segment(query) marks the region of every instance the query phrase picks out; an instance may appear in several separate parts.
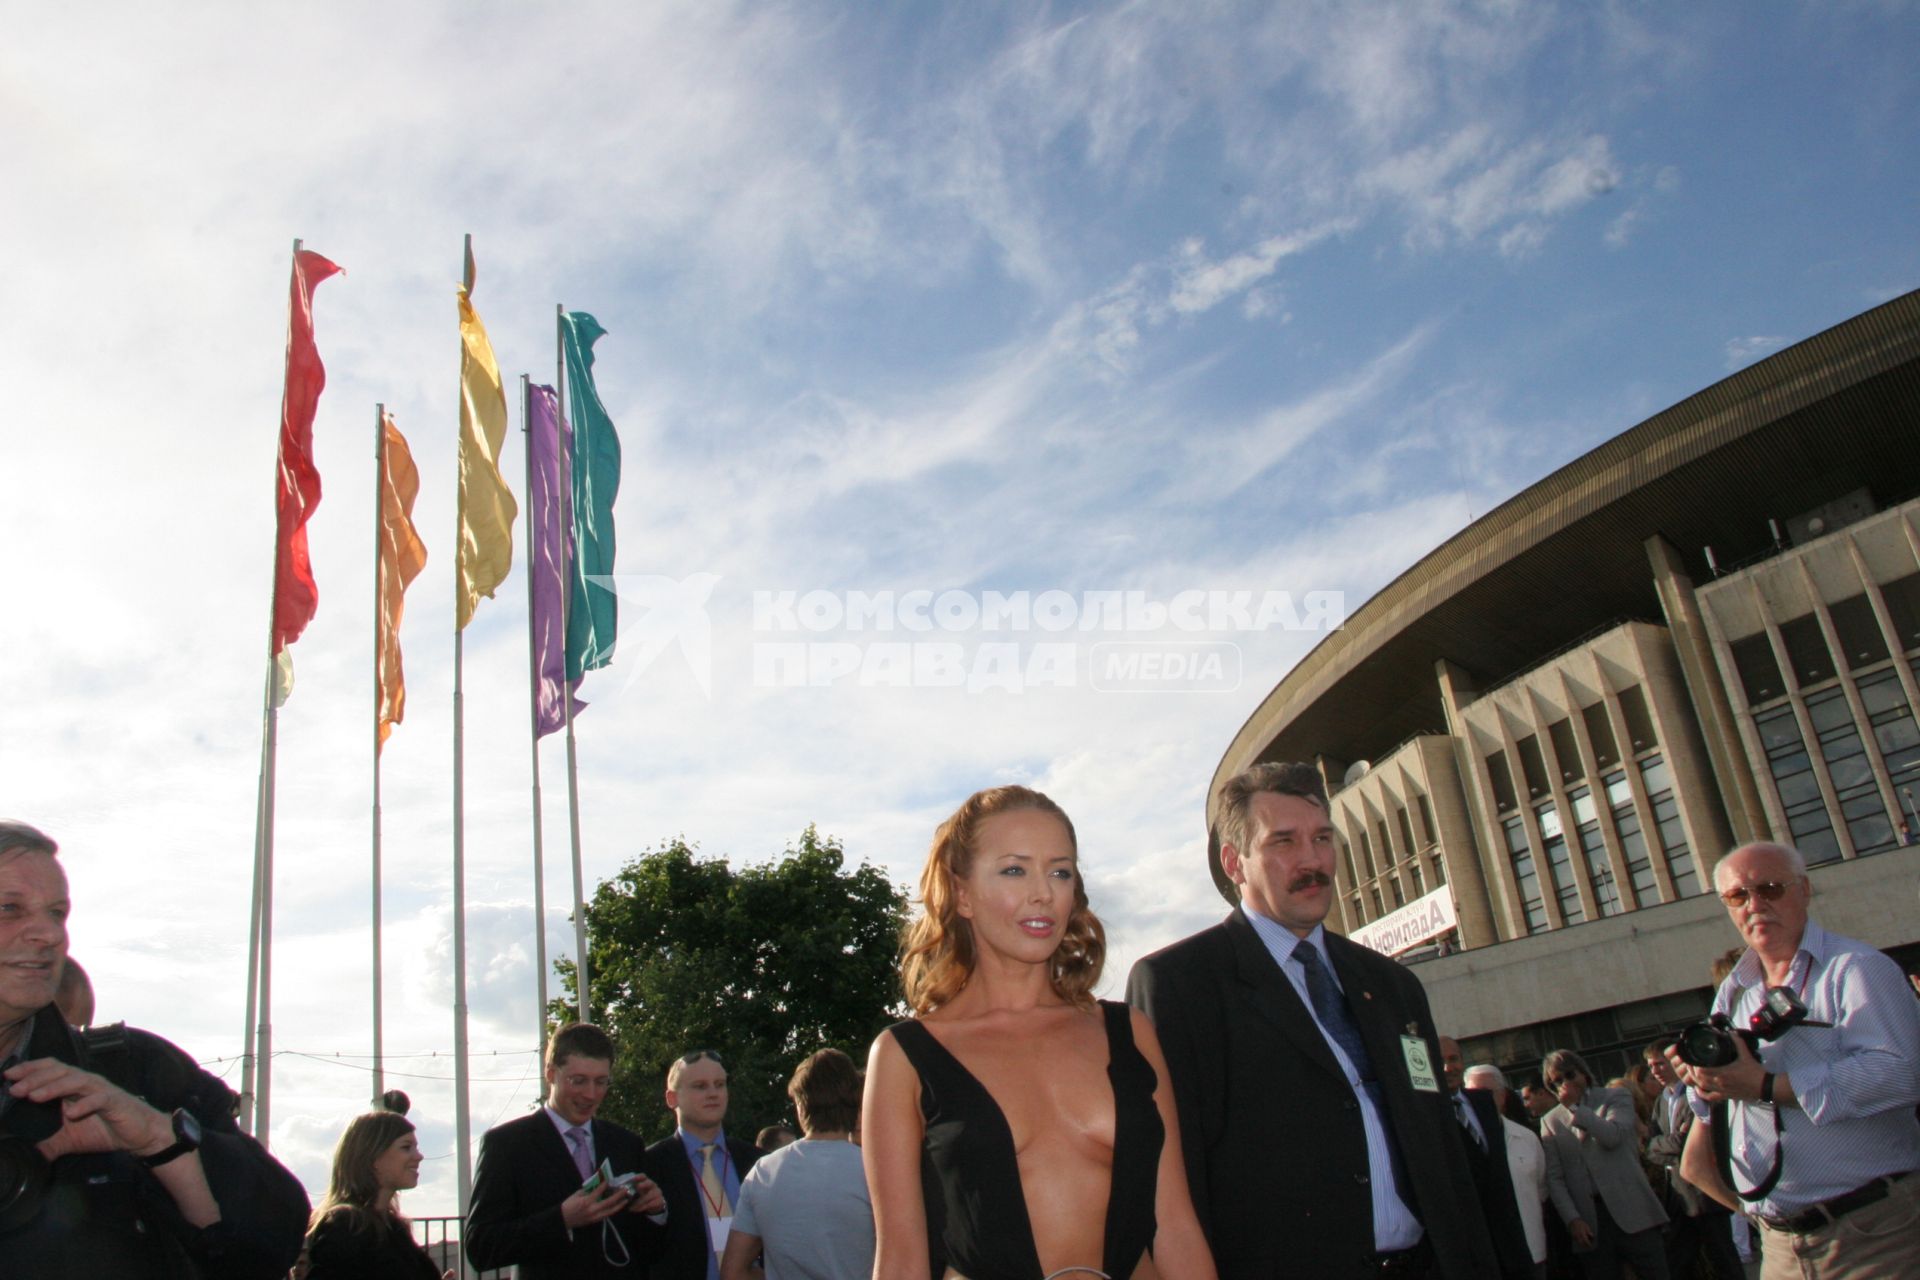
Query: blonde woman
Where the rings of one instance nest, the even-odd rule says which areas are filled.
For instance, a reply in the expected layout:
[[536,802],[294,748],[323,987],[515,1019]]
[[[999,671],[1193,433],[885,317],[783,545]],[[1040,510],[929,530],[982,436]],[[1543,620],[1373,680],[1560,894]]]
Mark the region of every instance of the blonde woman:
[[920,883],[921,914],[908,931],[902,965],[904,994],[917,1017],[888,1029],[872,1045],[863,1108],[863,1156],[876,1227],[875,1280],[925,1280],[931,1273],[974,1280],[1131,1280],[1214,1280],[1215,1270],[1188,1195],[1166,1066],[1151,1025],[1141,1013],[1091,997],[1105,958],[1104,936],[1081,881],[1074,827],[1060,807],[1041,793],[1009,785],[974,794],[937,830]]
[[412,1237],[410,1225],[398,1210],[397,1192],[417,1186],[422,1158],[413,1126],[402,1114],[379,1110],[361,1115],[350,1122],[336,1148],[329,1190],[313,1213],[307,1240],[308,1280],[448,1280],[453,1271],[442,1272]]

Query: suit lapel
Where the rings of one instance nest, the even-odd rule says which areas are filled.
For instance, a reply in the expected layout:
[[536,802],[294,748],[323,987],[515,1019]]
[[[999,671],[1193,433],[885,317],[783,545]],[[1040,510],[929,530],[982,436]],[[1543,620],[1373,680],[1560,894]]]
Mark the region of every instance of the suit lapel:
[[1344,1083],[1346,1078],[1307,1006],[1244,916],[1236,909],[1224,923],[1232,946],[1238,976],[1255,1011],[1289,1038],[1296,1048],[1308,1059]]
[[[534,1122],[532,1141],[541,1158],[553,1168],[556,1177],[564,1177],[569,1185],[576,1186],[582,1181],[568,1144],[544,1107],[528,1119]],[[596,1128],[594,1134],[597,1152],[599,1136]]]

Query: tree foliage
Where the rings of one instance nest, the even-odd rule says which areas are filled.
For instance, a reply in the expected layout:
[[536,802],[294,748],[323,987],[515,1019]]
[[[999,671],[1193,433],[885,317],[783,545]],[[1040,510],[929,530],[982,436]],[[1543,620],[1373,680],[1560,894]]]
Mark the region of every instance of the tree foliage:
[[[760,1127],[792,1115],[785,1087],[796,1065],[819,1048],[838,1047],[860,1062],[873,1035],[903,1014],[896,960],[908,899],[881,871],[865,863],[848,871],[841,844],[809,827],[779,861],[733,868],[725,858],[701,858],[682,838],[636,858],[599,886],[587,908],[588,958],[594,1018],[615,1041],[614,1085],[602,1112],[653,1141],[673,1130],[662,1097],[667,1067],[692,1048],[717,1051],[728,1069],[730,1088],[729,1133],[750,1140]],[[569,997],[578,992],[572,966],[559,964]],[[571,1019],[577,1004],[556,1001],[554,1016]]]

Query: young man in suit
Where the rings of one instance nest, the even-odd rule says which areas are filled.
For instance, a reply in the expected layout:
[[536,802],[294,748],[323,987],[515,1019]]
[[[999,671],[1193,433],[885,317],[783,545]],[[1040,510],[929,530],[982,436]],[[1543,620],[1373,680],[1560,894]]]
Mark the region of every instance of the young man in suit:
[[665,1206],[659,1189],[643,1174],[626,1190],[604,1181],[589,1192],[582,1186],[604,1160],[617,1174],[641,1172],[645,1147],[635,1134],[595,1115],[609,1091],[613,1046],[603,1030],[590,1024],[574,1023],[555,1031],[545,1051],[548,1098],[540,1111],[498,1126],[483,1136],[466,1229],[466,1252],[473,1265],[483,1271],[517,1264],[521,1280],[564,1280],[635,1275],[632,1258],[639,1250],[644,1215],[661,1213]]
[[728,1103],[726,1068],[716,1053],[708,1050],[693,1050],[674,1061],[667,1074],[665,1104],[677,1117],[676,1133],[646,1149],[644,1168],[664,1195],[668,1211],[664,1227],[648,1231],[648,1280],[718,1280],[718,1258],[724,1251],[741,1180],[762,1153],[746,1141],[729,1139],[722,1129]]
[[1192,1196],[1224,1280],[1307,1275],[1335,1279],[1383,1276],[1478,1280],[1500,1274],[1451,1107],[1439,1077],[1437,1037],[1424,990],[1410,971],[1321,927],[1331,905],[1337,841],[1320,776],[1311,765],[1268,763],[1239,775],[1220,789],[1218,879],[1230,884],[1236,908],[1224,922],[1139,961],[1129,978],[1129,1000],[1154,1019],[1171,1074]]

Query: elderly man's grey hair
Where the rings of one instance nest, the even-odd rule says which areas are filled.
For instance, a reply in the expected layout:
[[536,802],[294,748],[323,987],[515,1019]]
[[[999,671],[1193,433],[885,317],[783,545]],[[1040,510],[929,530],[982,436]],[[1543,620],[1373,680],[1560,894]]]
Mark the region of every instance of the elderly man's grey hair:
[[54,856],[58,851],[58,845],[53,839],[32,825],[16,820],[0,819],[0,861],[18,853],[42,853]]
[[1507,1091],[1510,1087],[1504,1074],[1498,1067],[1491,1064],[1475,1064],[1467,1068],[1463,1074],[1463,1081],[1469,1087],[1484,1088]]
[[1777,853],[1786,859],[1794,876],[1802,878],[1807,877],[1807,865],[1803,854],[1793,846],[1774,842],[1760,841],[1738,846],[1723,857],[1715,867],[1714,882],[1716,892],[1722,888],[1723,880],[1721,871],[1735,854],[1748,850],[1761,850]]

